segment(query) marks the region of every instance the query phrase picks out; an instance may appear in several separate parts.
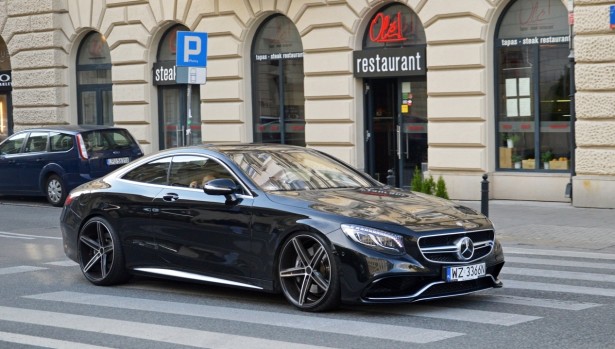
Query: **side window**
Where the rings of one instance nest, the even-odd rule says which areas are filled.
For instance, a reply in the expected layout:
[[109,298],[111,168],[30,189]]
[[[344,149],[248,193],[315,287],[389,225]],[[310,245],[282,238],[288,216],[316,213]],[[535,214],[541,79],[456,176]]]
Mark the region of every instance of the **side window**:
[[26,144],[25,151],[27,153],[40,152],[44,152],[47,148],[48,132],[31,132]]
[[122,178],[127,180],[145,183],[154,184],[166,185],[168,172],[171,160],[171,157],[168,157],[147,163],[136,168],[125,174]]
[[68,134],[58,133],[52,132],[50,136],[50,151],[52,152],[69,151],[73,146],[73,136]]
[[207,174],[204,171],[205,165],[209,160],[206,158],[198,156],[174,156],[172,164],[169,179],[170,185],[175,186],[198,188],[202,188],[203,177]]
[[21,134],[17,134],[10,138],[5,142],[4,142],[0,148],[0,154],[3,155],[11,154],[15,154],[20,152],[23,144],[26,137],[27,133],[23,133]]
[[227,178],[235,180],[230,172],[226,170],[223,166],[214,160],[198,156],[174,156],[169,177],[169,183],[174,186],[188,187],[193,188],[202,188],[208,182],[214,179]]

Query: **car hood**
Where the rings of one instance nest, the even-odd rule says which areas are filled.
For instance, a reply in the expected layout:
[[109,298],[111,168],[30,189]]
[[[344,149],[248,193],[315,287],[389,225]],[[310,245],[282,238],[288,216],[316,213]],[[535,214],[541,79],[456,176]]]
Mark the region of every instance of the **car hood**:
[[388,187],[375,187],[373,188],[339,189],[275,192],[267,193],[271,200],[280,204],[312,209],[317,211],[340,215],[346,217],[398,224],[416,231],[427,231],[464,228],[470,230],[493,227],[488,219],[484,216],[471,209],[448,200],[420,193],[404,191]]

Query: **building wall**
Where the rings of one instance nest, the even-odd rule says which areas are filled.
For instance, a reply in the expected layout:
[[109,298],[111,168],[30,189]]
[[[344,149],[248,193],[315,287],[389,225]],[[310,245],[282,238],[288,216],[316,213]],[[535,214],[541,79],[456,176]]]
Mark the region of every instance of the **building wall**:
[[575,71],[577,93],[575,97],[576,109],[576,175],[573,182],[573,196],[575,206],[592,207],[615,207],[615,30],[609,28],[609,7],[614,5],[613,1],[599,0],[575,0],[575,37],[574,41],[576,66]]
[[[139,140],[146,154],[158,149],[158,111],[156,87],[152,83],[151,67],[156,58],[157,45],[166,29],[179,22],[192,30],[209,32],[207,84],[200,87],[203,140],[207,142],[252,142],[252,128],[250,59],[251,41],[259,25],[271,14],[282,13],[294,22],[301,36],[304,50],[306,138],[307,146],[326,151],[360,168],[364,167],[363,81],[353,77],[352,52],[361,48],[361,39],[370,17],[387,1],[265,0],[6,0],[0,2],[0,33],[7,43],[12,58],[14,87],[13,98],[15,130],[43,124],[77,123],[75,60],[80,39],[91,29],[104,34],[111,51],[115,124],[128,128]],[[476,200],[480,198],[480,182],[484,173],[490,173],[490,197],[501,199],[569,201],[564,195],[570,174],[510,173],[495,172],[495,149],[493,42],[496,23],[509,0],[400,0],[420,16],[427,39],[427,75],[429,126],[429,173],[446,179],[451,198]],[[608,5],[613,1],[575,0],[577,79],[577,176],[574,181],[574,205],[615,207],[615,122],[615,36],[608,26]]]

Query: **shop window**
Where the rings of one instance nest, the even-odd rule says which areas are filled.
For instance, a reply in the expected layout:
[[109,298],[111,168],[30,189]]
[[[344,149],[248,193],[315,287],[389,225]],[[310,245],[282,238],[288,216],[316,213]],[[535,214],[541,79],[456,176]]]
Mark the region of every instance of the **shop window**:
[[254,123],[254,142],[261,143],[278,143],[305,146],[304,82],[303,59],[303,50],[300,36],[293,23],[281,14],[270,18],[260,27],[255,37],[252,52],[253,107]]
[[109,48],[103,35],[97,32],[90,32],[83,40],[79,48],[77,58],[77,87],[78,109],[78,124],[113,125],[113,104],[112,93],[111,60]]
[[569,170],[569,161],[571,152],[570,65],[568,58],[569,48],[569,36],[567,24],[567,10],[561,2],[546,0],[517,0],[510,5],[501,18],[496,35],[495,62],[497,137],[499,170],[560,171]]

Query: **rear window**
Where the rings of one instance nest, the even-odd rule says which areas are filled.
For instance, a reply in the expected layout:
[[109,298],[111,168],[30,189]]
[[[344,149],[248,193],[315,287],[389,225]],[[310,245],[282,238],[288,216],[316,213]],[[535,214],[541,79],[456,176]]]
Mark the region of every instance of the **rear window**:
[[125,149],[131,148],[135,143],[127,130],[119,129],[113,129],[111,130],[101,130],[82,133],[83,138],[88,152],[92,151],[94,152],[101,151]]
[[53,152],[65,151],[70,150],[73,146],[73,136],[68,134],[58,133],[52,132],[50,138],[50,151]]

